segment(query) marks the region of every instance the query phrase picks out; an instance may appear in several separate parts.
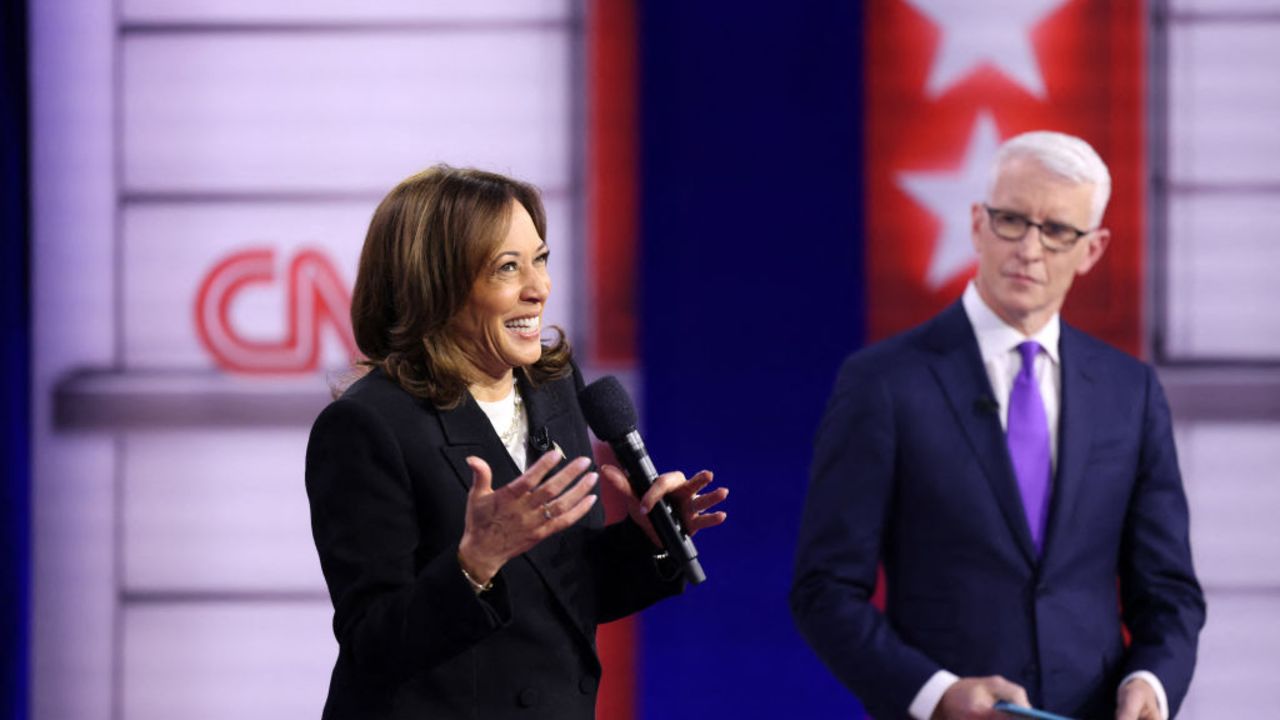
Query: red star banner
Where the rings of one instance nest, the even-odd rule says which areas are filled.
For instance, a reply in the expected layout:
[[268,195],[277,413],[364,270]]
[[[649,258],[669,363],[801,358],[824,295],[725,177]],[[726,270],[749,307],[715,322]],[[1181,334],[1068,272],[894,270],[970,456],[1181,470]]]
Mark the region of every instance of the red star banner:
[[1077,135],[1090,142],[1109,165],[1114,191],[1103,224],[1113,232],[1110,246],[1101,264],[1076,282],[1063,311],[1066,320],[1136,355],[1142,351],[1145,167],[1145,3],[1140,0],[1022,0],[976,4],[967,0],[876,0],[867,4],[867,235],[869,334],[874,341],[918,324],[958,298],[973,272],[975,259],[969,236],[970,205],[984,197],[990,160],[1000,141],[1027,130],[1050,129]]

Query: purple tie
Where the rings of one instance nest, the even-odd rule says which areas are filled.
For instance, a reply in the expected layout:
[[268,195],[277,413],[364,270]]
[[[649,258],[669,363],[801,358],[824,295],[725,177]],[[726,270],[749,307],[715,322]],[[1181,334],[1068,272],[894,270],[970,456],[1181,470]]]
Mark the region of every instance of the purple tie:
[[1037,554],[1041,552],[1048,505],[1051,476],[1051,459],[1047,417],[1034,372],[1034,365],[1040,346],[1035,341],[1026,341],[1017,346],[1022,358],[1022,365],[1014,381],[1009,400],[1007,424],[1007,444],[1016,476],[1032,538]]

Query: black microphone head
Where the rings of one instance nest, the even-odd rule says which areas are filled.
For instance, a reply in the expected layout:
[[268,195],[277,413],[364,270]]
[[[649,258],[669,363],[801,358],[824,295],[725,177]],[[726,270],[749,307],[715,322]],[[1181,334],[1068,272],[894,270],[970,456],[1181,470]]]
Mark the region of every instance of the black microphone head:
[[604,376],[583,388],[578,395],[579,403],[588,424],[596,436],[607,443],[620,439],[636,429],[638,424],[635,408],[626,390],[614,376]]

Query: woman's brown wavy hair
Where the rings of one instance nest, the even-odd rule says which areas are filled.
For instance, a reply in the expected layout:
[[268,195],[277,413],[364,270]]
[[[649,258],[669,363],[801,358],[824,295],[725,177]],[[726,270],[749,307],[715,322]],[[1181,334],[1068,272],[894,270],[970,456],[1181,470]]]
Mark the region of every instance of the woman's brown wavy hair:
[[[472,287],[508,230],[513,202],[518,202],[530,215],[540,238],[546,239],[546,214],[536,187],[495,173],[437,165],[402,181],[383,199],[373,214],[362,251],[353,294],[351,317],[356,343],[366,359],[361,364],[381,369],[407,391],[442,408],[456,407],[467,391],[470,366],[453,334],[453,320],[467,303]],[[539,361],[521,369],[532,385],[569,374],[571,350],[561,328],[553,327],[557,337],[551,345],[544,345]]]

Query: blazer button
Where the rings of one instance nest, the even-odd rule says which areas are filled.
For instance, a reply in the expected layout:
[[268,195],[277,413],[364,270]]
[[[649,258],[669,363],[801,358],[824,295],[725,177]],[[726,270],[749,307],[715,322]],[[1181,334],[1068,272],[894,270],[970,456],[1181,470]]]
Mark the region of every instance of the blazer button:
[[517,702],[520,707],[529,708],[536,706],[539,700],[539,694],[536,688],[529,687],[521,690],[517,698]]
[[597,690],[598,684],[598,680],[594,677],[588,675],[581,678],[578,685],[579,691],[585,695],[591,695]]

